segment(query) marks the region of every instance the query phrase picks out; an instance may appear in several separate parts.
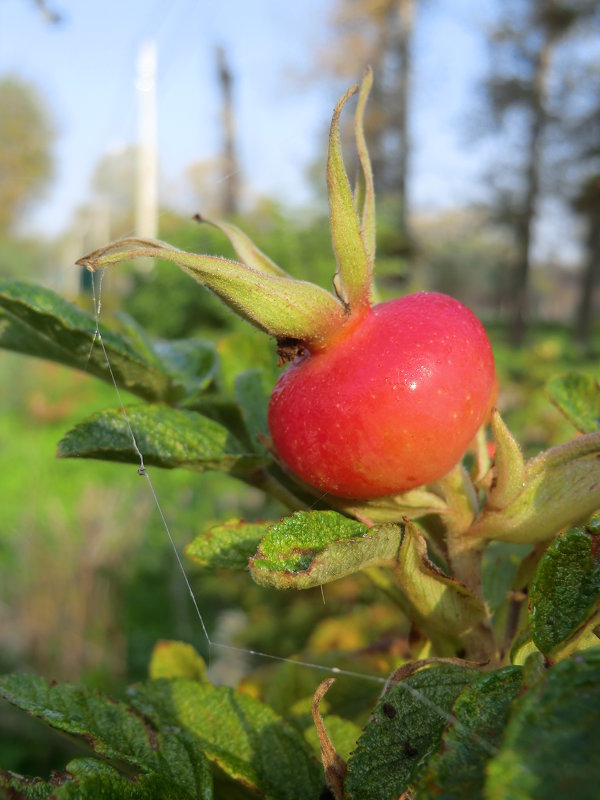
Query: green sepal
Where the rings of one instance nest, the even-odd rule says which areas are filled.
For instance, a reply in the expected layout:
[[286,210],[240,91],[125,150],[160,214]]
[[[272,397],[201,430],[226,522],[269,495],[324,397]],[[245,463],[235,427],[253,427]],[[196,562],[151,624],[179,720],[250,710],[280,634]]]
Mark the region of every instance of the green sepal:
[[396,582],[426,628],[431,628],[441,634],[456,636],[472,629],[487,619],[488,613],[483,603],[465,586],[455,579],[445,574],[428,558],[426,540],[417,527],[408,521],[404,524],[404,534],[394,570]]
[[[341,112],[348,99],[359,91],[359,85],[353,85],[336,104],[331,123],[327,167],[327,179],[330,213],[330,219],[333,247],[337,265],[337,271],[334,281],[335,289],[342,300],[354,313],[368,304],[371,287],[372,268],[362,232],[361,225],[343,160],[339,125]],[[368,79],[365,75],[363,98],[365,103],[368,90]]]
[[448,508],[446,501],[441,497],[423,486],[397,495],[391,495],[367,501],[360,501],[329,497],[328,502],[344,513],[349,514],[369,524],[399,522],[404,519],[417,519],[429,514],[441,514],[446,512]]
[[486,505],[490,509],[502,509],[518,498],[523,490],[525,482],[525,462],[518,443],[505,424],[497,410],[492,413],[490,423],[496,447],[494,458],[493,478]]
[[213,292],[240,316],[278,340],[291,339],[300,341],[310,349],[319,349],[326,341],[347,319],[347,313],[343,305],[330,293],[311,283],[261,271],[238,262],[213,256],[192,254],[159,241],[133,238],[121,240],[91,253],[76,262],[92,271],[133,258],[152,257],[164,259],[177,265]]
[[364,112],[373,81],[373,72],[369,65],[365,72],[360,88],[355,118],[355,136],[361,171],[360,191],[355,191],[355,204],[359,214],[362,235],[371,274],[372,275],[375,261],[376,235],[375,201],[374,182],[372,169],[364,132]]
[[513,451],[512,463],[517,465],[517,477],[505,479],[503,497],[491,493],[488,501],[467,534],[476,538],[528,543],[542,542],[552,538],[561,530],[586,518],[600,507],[600,431],[579,437],[565,444],[543,452],[525,464],[521,491],[517,493],[521,478],[519,462]]

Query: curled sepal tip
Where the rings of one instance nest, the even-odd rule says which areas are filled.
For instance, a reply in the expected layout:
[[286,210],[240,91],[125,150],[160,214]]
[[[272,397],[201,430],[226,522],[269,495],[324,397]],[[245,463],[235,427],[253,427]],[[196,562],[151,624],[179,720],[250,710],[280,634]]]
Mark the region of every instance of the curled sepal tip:
[[355,192],[355,201],[360,221],[364,245],[366,250],[370,274],[373,275],[376,241],[375,198],[373,173],[364,132],[364,112],[373,81],[373,72],[369,65],[365,72],[360,88],[355,118],[355,135],[360,166],[361,167],[359,183]]
[[585,519],[600,507],[600,432],[584,435],[565,444],[545,451],[524,464],[504,424],[495,427],[496,441],[507,460],[503,467],[498,462],[497,489],[492,489],[483,510],[470,529],[468,535],[483,539],[493,539],[518,543],[535,543],[549,540],[566,527]]
[[226,235],[242,263],[260,272],[287,277],[291,277],[257,247],[255,243],[238,227],[230,223],[212,219],[200,214],[194,214],[194,220],[200,223],[204,223],[216,228]]
[[[356,311],[368,304],[371,290],[372,266],[363,237],[361,223],[343,161],[339,124],[341,112],[348,99],[359,91],[359,85],[354,85],[344,94],[335,107],[330,130],[327,173],[332,241],[338,269],[334,283],[339,296],[351,311]],[[361,90],[363,106],[368,92],[368,80],[366,90]],[[361,157],[361,164],[364,171],[364,151]],[[362,110],[358,118],[360,123],[362,116]]]
[[217,295],[240,316],[279,340],[288,339],[297,340],[310,349],[319,349],[348,317],[343,306],[334,296],[318,286],[282,275],[265,272],[235,261],[212,256],[192,254],[159,241],[134,238],[115,242],[80,259],[77,263],[93,271],[100,268],[138,257],[155,257],[169,261],[177,265]]

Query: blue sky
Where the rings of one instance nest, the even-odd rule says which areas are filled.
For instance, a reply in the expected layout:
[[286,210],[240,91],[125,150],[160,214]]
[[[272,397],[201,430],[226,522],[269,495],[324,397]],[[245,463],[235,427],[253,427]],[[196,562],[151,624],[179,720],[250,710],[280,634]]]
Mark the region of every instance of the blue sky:
[[[295,206],[307,202],[310,196],[305,176],[307,166],[321,147],[337,91],[327,81],[303,85],[293,78],[313,69],[316,49],[328,43],[330,3],[318,0],[282,4],[281,0],[220,0],[216,3],[199,0],[88,0],[47,0],[65,18],[60,26],[48,26],[32,0],[0,0],[0,74],[14,72],[38,85],[53,113],[59,132],[56,146],[57,172],[54,187],[30,219],[30,225],[51,234],[66,228],[76,206],[89,198],[90,179],[96,162],[106,152],[136,142],[135,57],[140,42],[155,38],[158,51],[159,146],[161,170],[173,192],[187,165],[218,153],[219,109],[214,77],[214,48],[221,43],[226,49],[235,73],[240,157],[245,180],[259,192],[274,195]],[[412,136],[415,146],[411,183],[412,199],[419,208],[442,208],[479,198],[483,189],[477,180],[482,164],[466,135],[466,115],[471,113],[476,82],[486,67],[482,30],[490,14],[491,0],[455,0],[451,3],[424,3],[417,29]],[[363,67],[357,64],[357,80]]]

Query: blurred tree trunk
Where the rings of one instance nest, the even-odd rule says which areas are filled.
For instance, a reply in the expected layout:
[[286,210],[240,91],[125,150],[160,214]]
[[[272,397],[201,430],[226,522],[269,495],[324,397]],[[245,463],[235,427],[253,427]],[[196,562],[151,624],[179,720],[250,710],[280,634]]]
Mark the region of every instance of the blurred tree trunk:
[[239,211],[239,167],[237,157],[235,141],[235,121],[232,90],[233,76],[228,64],[225,52],[222,47],[218,47],[216,51],[219,83],[221,95],[222,143],[221,147],[223,168],[222,183],[223,181],[222,213],[224,217],[234,216]]
[[415,0],[399,0],[398,14],[400,22],[398,34],[398,48],[400,67],[398,78],[398,117],[399,151],[398,194],[400,201],[400,230],[408,241],[409,237],[408,206],[408,180],[410,147],[409,126],[409,113],[410,91],[412,72],[412,46],[415,10]]
[[587,220],[586,262],[581,277],[580,290],[575,323],[575,332],[577,340],[584,345],[588,343],[592,323],[594,319],[594,302],[596,289],[600,282],[600,175],[596,175],[586,183],[581,193],[574,203],[576,210],[585,215]]
[[[499,19],[489,37],[490,72],[483,86],[490,116],[485,133],[498,136],[509,158],[502,158],[502,150],[494,165],[494,175],[498,190],[493,202],[499,220],[511,230],[516,249],[513,277],[510,338],[515,346],[522,342],[528,320],[528,298],[535,223],[540,201],[556,178],[543,162],[550,141],[549,132],[557,132],[564,122],[568,104],[558,100],[555,86],[565,69],[565,59],[555,59],[555,53],[580,24],[594,15],[598,6],[597,0],[504,0],[499,7]],[[565,194],[555,185],[556,194]],[[560,143],[564,151],[567,141]]]
[[542,148],[542,139],[547,120],[546,107],[548,76],[554,42],[554,37],[550,35],[542,42],[535,67],[531,101],[531,121],[526,159],[525,187],[523,208],[517,220],[515,233],[516,237],[517,263],[516,267],[513,323],[511,327],[511,339],[513,344],[517,345],[521,343],[525,332],[528,308],[528,291],[532,249],[532,236],[540,190],[540,183]]

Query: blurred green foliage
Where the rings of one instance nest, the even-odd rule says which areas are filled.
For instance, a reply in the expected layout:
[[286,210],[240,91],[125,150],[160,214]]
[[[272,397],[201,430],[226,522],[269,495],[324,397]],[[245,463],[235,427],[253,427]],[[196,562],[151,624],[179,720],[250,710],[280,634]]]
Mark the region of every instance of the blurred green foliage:
[[[94,461],[55,461],[56,444],[67,430],[89,413],[119,406],[114,390],[89,376],[58,366],[1,352],[0,473],[3,477],[0,534],[0,671],[25,670],[105,688],[118,695],[127,683],[145,676],[152,648],[159,638],[190,640],[213,665],[214,677],[236,682],[249,665],[248,653],[239,662],[216,650],[210,653],[148,488],[131,467]],[[333,663],[373,674],[389,672],[389,654],[401,658],[408,634],[371,585],[358,575],[325,588],[299,593],[281,593],[255,585],[246,573],[198,572],[188,564],[195,595],[213,639],[285,657],[300,651],[322,664]],[[275,380],[276,353],[265,337],[236,320],[215,298],[176,269],[159,263],[150,273],[128,267],[129,289],[122,297],[111,291],[111,277],[105,278],[103,314],[123,309],[156,336],[168,339],[199,333],[214,340],[227,368],[222,379],[230,391],[237,372],[265,364]],[[488,326],[496,354],[500,388],[498,403],[509,425],[529,455],[573,437],[573,430],[547,398],[543,388],[549,377],[574,369],[597,377],[600,342],[599,325],[586,351],[575,345],[566,326],[538,324],[532,328],[522,349],[509,348],[504,324],[492,321]],[[179,550],[210,522],[235,517],[257,520],[280,513],[273,500],[225,475],[153,470],[153,483]],[[477,239],[452,251],[429,244],[430,266],[410,273],[394,237],[392,211],[382,215],[379,251],[384,295],[398,294],[408,287],[452,290],[484,314],[492,306],[480,292],[488,266],[498,264],[498,250]],[[327,219],[293,221],[269,203],[244,220],[244,228],[275,261],[292,274],[329,287],[334,269]],[[37,774],[73,755],[72,749],[23,716],[7,712],[0,708],[0,760],[4,766]],[[163,213],[161,237],[185,249],[234,257],[226,238],[211,227]],[[302,700],[307,693],[298,670],[257,662],[245,688],[263,696],[277,708],[278,698]],[[337,686],[327,698],[333,709],[344,706],[346,716],[361,712],[378,688],[360,683],[351,689]],[[16,243],[0,245],[0,260],[12,265]],[[32,245],[28,263],[35,273],[36,249]],[[91,310],[91,298],[82,297],[81,306]]]

